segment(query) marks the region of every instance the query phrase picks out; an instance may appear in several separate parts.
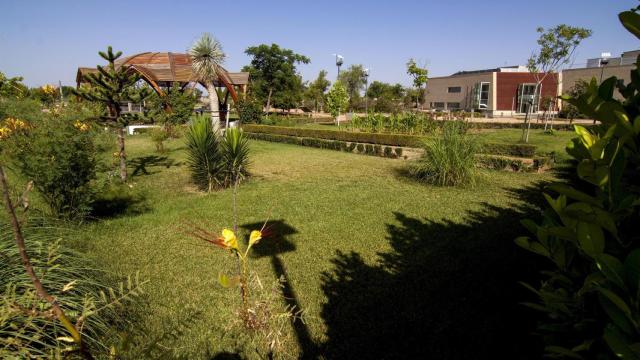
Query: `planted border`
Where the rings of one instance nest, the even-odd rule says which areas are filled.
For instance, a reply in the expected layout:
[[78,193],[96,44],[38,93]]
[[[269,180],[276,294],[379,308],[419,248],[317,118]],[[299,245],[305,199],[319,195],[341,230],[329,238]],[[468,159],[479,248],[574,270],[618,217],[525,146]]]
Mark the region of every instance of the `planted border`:
[[[403,147],[422,148],[424,142],[429,137],[398,134],[369,133],[326,130],[307,129],[301,128],[258,125],[243,125],[243,129],[248,133],[255,134],[266,134],[273,135],[272,140],[265,138],[259,140],[282,142],[304,145],[295,138],[311,138],[325,140],[329,140],[370,144],[379,145],[385,145],[395,147]],[[482,153],[498,155],[504,155],[522,157],[534,157],[537,148],[535,145],[525,144],[482,143]],[[279,138],[283,136],[294,139],[287,139]],[[378,151],[372,147],[372,152]]]

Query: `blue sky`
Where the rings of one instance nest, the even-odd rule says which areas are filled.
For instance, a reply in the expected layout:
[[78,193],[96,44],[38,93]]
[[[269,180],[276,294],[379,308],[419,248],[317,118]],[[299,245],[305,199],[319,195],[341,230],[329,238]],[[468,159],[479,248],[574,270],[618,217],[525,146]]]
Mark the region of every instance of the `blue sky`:
[[128,54],[146,51],[164,51],[183,52],[203,32],[210,32],[220,39],[228,56],[226,67],[231,71],[237,71],[250,61],[243,51],[249,46],[274,42],[311,58],[311,64],[299,67],[305,80],[313,79],[322,68],[328,70],[332,80],[336,73],[332,53],[341,53],[345,58],[345,65],[361,63],[372,69],[371,80],[409,84],[405,69],[405,62],[412,57],[426,64],[432,76],[447,75],[456,71],[525,63],[536,44],[536,26],[549,27],[560,23],[591,28],[595,33],[578,48],[575,59],[576,66],[606,50],[617,56],[623,51],[640,48],[638,41],[621,27],[616,14],[639,4],[633,0],[596,0],[482,1],[365,1],[122,1],[53,1],[3,0],[0,4],[0,70],[11,76],[22,75],[30,87],[61,81],[65,84],[74,85],[77,66],[94,66],[102,61],[96,53],[109,45]]

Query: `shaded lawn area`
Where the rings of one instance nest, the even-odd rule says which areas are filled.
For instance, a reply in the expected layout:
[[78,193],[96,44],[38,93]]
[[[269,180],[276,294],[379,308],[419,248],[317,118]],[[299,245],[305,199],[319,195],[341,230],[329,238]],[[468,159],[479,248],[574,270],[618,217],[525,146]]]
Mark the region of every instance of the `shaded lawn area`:
[[[263,223],[271,209],[276,231],[272,239],[264,239],[251,262],[263,280],[282,275],[289,281],[284,289],[288,303],[300,306],[305,311],[305,323],[296,323],[290,356],[310,358],[321,353],[328,358],[393,358],[419,356],[442,359],[495,358],[539,358],[537,339],[530,335],[534,327],[531,312],[517,303],[531,298],[516,282],[533,278],[541,265],[533,263],[538,259],[515,246],[512,239],[525,232],[518,223],[523,214],[537,214],[531,199],[540,200],[539,184],[552,179],[550,174],[480,172],[480,182],[473,188],[442,188],[417,184],[398,176],[403,161],[258,141],[252,142],[252,178],[240,187],[238,204],[242,231],[246,233]],[[145,300],[133,315],[137,320],[136,341],[160,343],[168,357],[203,358],[239,353],[241,357],[256,358],[247,337],[228,331],[228,324],[240,301],[237,291],[222,288],[216,281],[219,271],[235,271],[235,260],[227,253],[183,234],[179,228],[192,223],[216,232],[232,225],[230,190],[201,194],[190,184],[181,140],[170,140],[167,153],[157,154],[147,136],[139,135],[127,139],[133,190],[144,202],[144,210],[91,222],[80,227],[83,239],[75,245],[89,254],[96,264],[121,276],[139,271],[149,280]]]

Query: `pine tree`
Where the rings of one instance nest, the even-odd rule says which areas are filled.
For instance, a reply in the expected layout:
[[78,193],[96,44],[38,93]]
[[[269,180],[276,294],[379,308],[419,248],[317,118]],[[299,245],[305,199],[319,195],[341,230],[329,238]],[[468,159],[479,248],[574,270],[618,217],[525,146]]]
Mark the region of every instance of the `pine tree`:
[[118,66],[114,63],[122,55],[121,51],[114,53],[110,45],[105,52],[100,51],[99,55],[109,63],[105,66],[97,65],[97,73],[87,74],[84,79],[89,86],[75,90],[75,94],[87,100],[103,104],[107,109],[107,113],[99,118],[100,121],[117,128],[119,157],[120,161],[119,168],[121,181],[127,181],[127,175],[125,145],[125,129],[131,121],[138,118],[138,114],[122,113],[121,104],[129,102],[138,103],[143,101],[150,93],[148,89],[135,87],[140,78],[139,74],[132,72],[125,66]]

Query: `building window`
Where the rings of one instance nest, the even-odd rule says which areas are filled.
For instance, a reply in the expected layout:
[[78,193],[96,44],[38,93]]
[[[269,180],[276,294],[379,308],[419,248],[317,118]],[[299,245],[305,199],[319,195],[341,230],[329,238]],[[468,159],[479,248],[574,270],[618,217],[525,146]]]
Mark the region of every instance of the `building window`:
[[461,88],[460,86],[456,86],[454,87],[448,87],[448,93],[459,93],[461,92]]
[[480,108],[486,109],[488,108],[489,98],[489,82],[482,82],[480,83],[480,87],[479,102]]
[[459,110],[460,108],[460,103],[458,102],[448,102],[447,105],[447,109],[450,110]]
[[433,102],[432,104],[432,108],[435,109],[444,109],[445,103],[443,102]]

